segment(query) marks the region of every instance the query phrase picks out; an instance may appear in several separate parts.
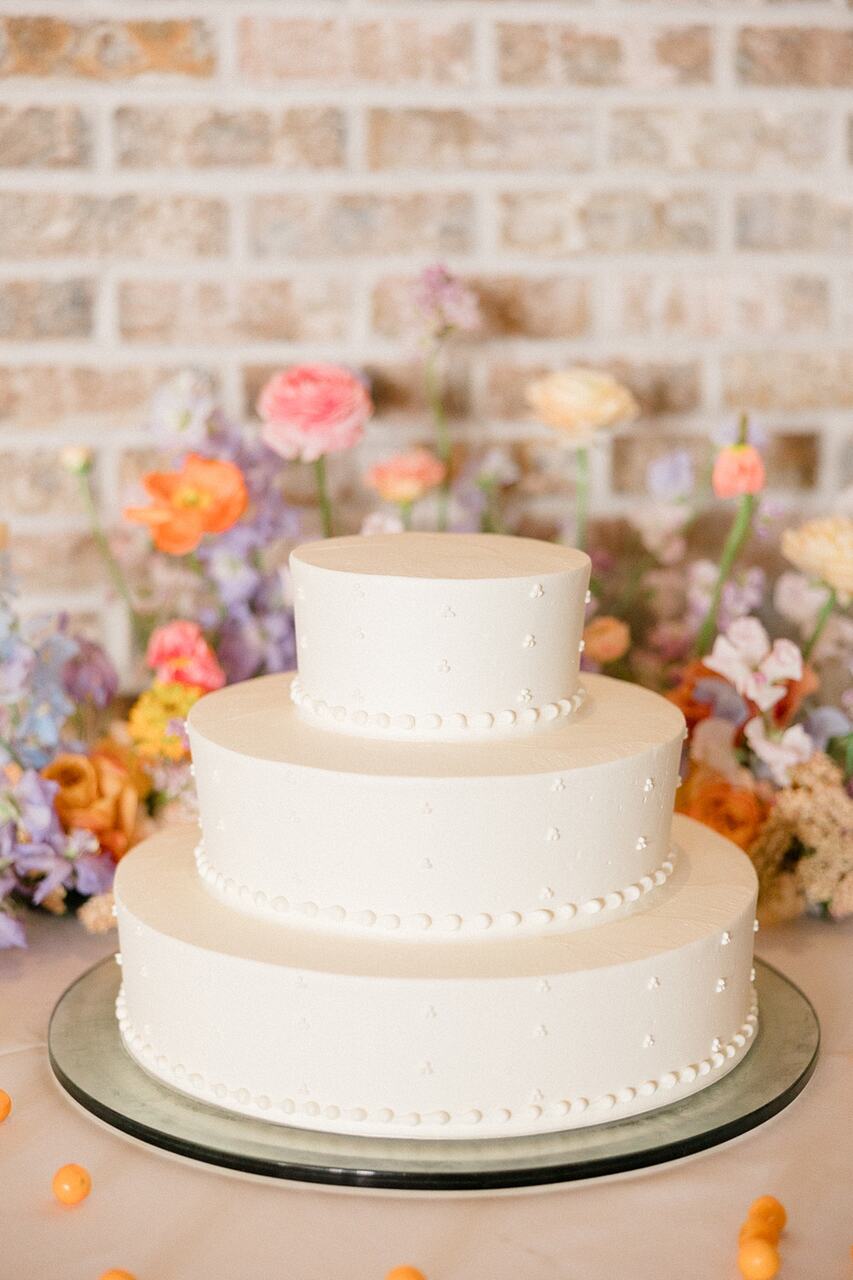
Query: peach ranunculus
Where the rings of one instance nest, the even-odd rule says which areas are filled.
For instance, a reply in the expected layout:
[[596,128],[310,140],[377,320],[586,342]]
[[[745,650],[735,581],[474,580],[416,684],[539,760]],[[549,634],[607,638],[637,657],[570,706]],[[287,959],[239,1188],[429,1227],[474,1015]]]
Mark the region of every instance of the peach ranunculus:
[[194,686],[208,692],[221,688],[225,683],[225,674],[214,653],[206,641],[198,624],[191,621],[177,620],[158,628],[151,634],[146,653],[146,663],[155,673],[157,680],[163,683],[176,683]]
[[242,471],[232,462],[206,458],[196,454],[189,454],[178,472],[151,472],[143,477],[143,485],[152,500],[151,506],[125,509],[125,517],[130,521],[147,525],[154,543],[159,550],[171,555],[184,555],[196,549],[205,534],[225,532],[241,518],[248,504],[248,495]]
[[767,805],[757,791],[747,787],[735,786],[720,774],[700,764],[692,766],[687,778],[677,794],[676,810],[697,820],[730,839],[742,849],[747,850],[758,834],[769,812]]
[[626,654],[630,645],[631,636],[628,624],[621,620],[611,616],[604,615],[593,619],[584,629],[583,635],[584,645],[584,656],[589,660],[603,665],[617,661]]
[[587,446],[598,430],[632,421],[640,410],[632,393],[609,374],[581,366],[549,374],[530,383],[525,392],[527,401],[540,421],[560,432],[568,444],[580,448]]
[[764,487],[766,478],[764,464],[760,453],[753,445],[746,443],[737,443],[721,449],[715,461],[712,477],[712,483],[715,495],[719,498],[726,499],[740,496],[758,494]]
[[269,447],[284,458],[314,463],[329,453],[345,450],[357,444],[362,437],[365,424],[373,412],[373,405],[369,394],[362,382],[350,371],[340,366],[319,363],[300,365],[274,375],[263,388],[257,402],[257,410],[263,421],[262,438]]
[[96,750],[89,756],[63,752],[42,770],[42,776],[59,785],[54,804],[60,821],[65,829],[82,828],[96,835],[102,848],[110,853],[115,860],[119,860],[139,837],[140,799],[144,794],[135,772],[125,767],[114,753]]
[[417,448],[408,452],[396,455],[384,463],[377,464],[365,474],[365,484],[376,491],[383,500],[407,507],[421,498],[431,489],[441,485],[446,473],[446,466],[433,454],[425,448]]
[[845,598],[853,594],[853,517],[837,515],[809,520],[795,529],[786,530],[782,535],[781,550],[787,560],[810,577],[821,580]]

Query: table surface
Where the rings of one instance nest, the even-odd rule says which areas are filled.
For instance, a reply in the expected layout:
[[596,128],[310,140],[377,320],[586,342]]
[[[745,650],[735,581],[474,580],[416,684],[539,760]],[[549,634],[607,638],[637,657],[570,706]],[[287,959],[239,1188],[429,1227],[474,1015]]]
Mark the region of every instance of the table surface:
[[[308,1188],[235,1176],[171,1157],[122,1137],[76,1109],[51,1078],[46,1051],[47,1020],[58,996],[84,969],[115,949],[115,934],[90,938],[73,919],[32,918],[28,952],[0,952],[0,1086],[13,1097],[13,1113],[0,1129],[0,1279],[11,1280],[96,1280],[109,1267],[123,1267],[140,1280],[383,1280],[390,1267],[409,1262],[435,1280],[736,1280],[736,1233],[752,1198],[769,1191],[789,1209],[789,1227],[782,1244],[783,1280],[852,1280],[853,1227],[853,920],[843,925],[807,920],[759,933],[757,951],[804,989],[819,1013],[824,1038],[814,1079],[786,1112],[729,1145],[672,1166],[593,1183],[472,1198],[450,1198]],[[54,1169],[67,1162],[83,1163],[92,1173],[94,1190],[83,1205],[68,1210],[54,1202],[49,1186]]]

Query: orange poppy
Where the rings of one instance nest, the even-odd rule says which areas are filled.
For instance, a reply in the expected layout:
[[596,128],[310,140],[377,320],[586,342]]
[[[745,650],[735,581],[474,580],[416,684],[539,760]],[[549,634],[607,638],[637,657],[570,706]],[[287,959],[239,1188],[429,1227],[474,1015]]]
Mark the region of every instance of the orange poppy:
[[248,505],[248,495],[242,471],[233,463],[189,454],[178,472],[151,472],[143,477],[143,486],[153,501],[149,507],[128,508],[124,514],[129,521],[148,525],[155,547],[169,555],[184,555],[196,549],[205,534],[224,532],[239,520]]

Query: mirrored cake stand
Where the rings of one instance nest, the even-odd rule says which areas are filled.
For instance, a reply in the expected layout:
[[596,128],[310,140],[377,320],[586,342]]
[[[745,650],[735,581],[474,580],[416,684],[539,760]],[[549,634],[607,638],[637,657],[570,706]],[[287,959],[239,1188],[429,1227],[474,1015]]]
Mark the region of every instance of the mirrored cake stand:
[[633,1118],[567,1132],[504,1139],[435,1141],[343,1136],[275,1125],[220,1110],[167,1088],[141,1069],[122,1046],[114,1011],[121,973],[110,957],[83,974],[58,1000],[49,1027],[49,1061],[58,1083],[81,1108],[126,1135],[173,1154],[245,1174],[308,1183],[421,1192],[486,1192],[577,1181],[634,1171],[690,1156],[728,1141],[760,1125],[789,1105],[805,1086],[815,1067],[820,1037],[818,1019],[808,999],[778,971],[759,961],[755,964],[761,1021],[755,1043],[742,1062],[724,1078],[690,1098]]

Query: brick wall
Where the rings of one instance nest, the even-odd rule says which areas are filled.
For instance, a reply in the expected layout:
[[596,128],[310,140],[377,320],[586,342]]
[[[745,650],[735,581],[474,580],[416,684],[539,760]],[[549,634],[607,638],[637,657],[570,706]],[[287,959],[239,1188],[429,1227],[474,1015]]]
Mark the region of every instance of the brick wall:
[[[213,370],[232,413],[246,413],[267,370],[309,356],[363,364],[373,375],[381,412],[362,459],[425,436],[416,354],[401,327],[401,298],[409,275],[437,257],[476,280],[483,291],[487,328],[479,340],[458,345],[449,372],[458,437],[474,446],[490,436],[513,441],[528,472],[520,489],[535,511],[557,514],[570,491],[570,475],[525,417],[521,388],[532,372],[575,360],[608,366],[632,385],[647,414],[599,460],[594,477],[598,509],[618,510],[633,498],[651,451],[683,439],[700,452],[709,427],[740,406],[754,411],[770,434],[770,484],[805,508],[824,509],[853,477],[848,429],[853,416],[853,6],[832,0],[209,0],[99,0],[31,5],[0,0],[0,509],[16,533],[17,563],[31,607],[63,601],[78,613],[95,613],[102,597],[101,573],[56,450],[69,441],[95,445],[104,517],[112,521],[144,455],[143,404],[163,374],[189,362]],[[359,490],[344,462],[332,477],[346,498]]]

